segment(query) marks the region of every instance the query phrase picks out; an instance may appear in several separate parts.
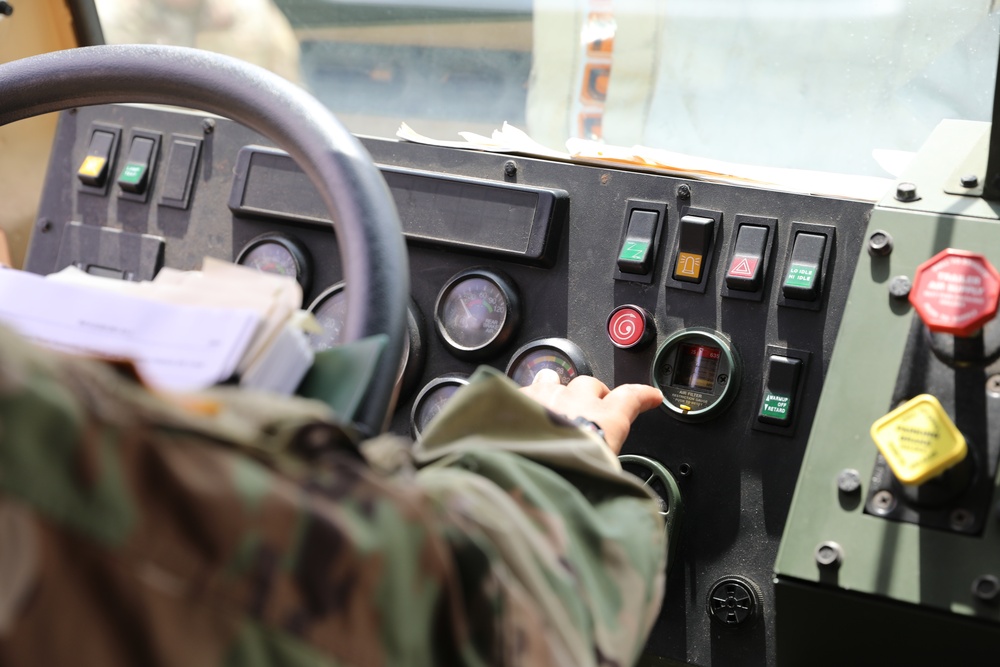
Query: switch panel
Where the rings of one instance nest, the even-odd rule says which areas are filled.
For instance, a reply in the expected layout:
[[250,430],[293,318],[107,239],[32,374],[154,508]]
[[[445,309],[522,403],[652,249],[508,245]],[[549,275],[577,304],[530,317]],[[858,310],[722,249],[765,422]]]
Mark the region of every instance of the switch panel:
[[737,230],[736,246],[726,276],[726,283],[729,289],[744,291],[757,291],[762,287],[763,259],[768,237],[769,228],[750,225],[742,225]]
[[676,233],[671,241],[669,259],[669,270],[664,277],[664,284],[668,287],[701,293],[705,293],[712,276],[716,241],[722,234],[722,221],[723,217],[721,212],[690,207],[680,210],[680,218]]
[[201,150],[202,140],[198,138],[174,135],[171,140],[165,173],[160,194],[159,205],[183,210],[187,209],[189,205]]
[[783,283],[782,288],[785,297],[808,301],[814,301],[819,297],[822,280],[822,261],[826,244],[826,238],[822,235],[801,232],[795,236],[792,252]]
[[154,173],[159,151],[160,135],[157,133],[135,130],[128,142],[125,162],[116,179],[120,189],[119,198],[135,201],[144,202],[148,199],[148,192],[152,185]]
[[798,359],[776,355],[771,355],[768,360],[767,375],[762,399],[758,413],[758,421],[779,426],[788,426],[791,422],[802,362]]
[[762,301],[766,292],[767,278],[770,270],[772,254],[777,233],[777,219],[739,214],[734,219],[735,232],[732,237],[728,256],[724,264],[726,268],[725,279],[720,287],[720,294],[725,297],[753,301]]
[[77,177],[82,191],[101,195],[107,194],[108,176],[112,169],[121,129],[94,125],[91,133],[86,155],[77,169]]
[[614,279],[625,281],[648,284],[652,283],[656,268],[662,234],[667,227],[667,205],[662,202],[635,200],[628,200],[626,205],[625,222],[617,249]]
[[822,306],[824,286],[829,278],[827,274],[835,240],[835,227],[796,222],[792,226],[789,237],[789,250],[783,270],[778,276],[780,290],[777,305],[818,311]]
[[765,366],[762,370],[763,378],[763,385],[756,409],[757,415],[752,429],[790,436],[794,434],[794,428],[798,414],[804,410],[802,405],[804,380],[809,353],[772,346],[768,346],[764,356]]
[[715,219],[693,215],[685,215],[680,220],[678,251],[675,257],[673,272],[673,278],[684,282],[701,283],[704,275],[708,269],[708,252],[714,239]]
[[652,267],[652,261],[654,253],[654,242],[659,222],[659,213],[652,211],[633,209],[628,220],[626,236],[619,252],[617,263],[620,271],[633,274],[648,274]]

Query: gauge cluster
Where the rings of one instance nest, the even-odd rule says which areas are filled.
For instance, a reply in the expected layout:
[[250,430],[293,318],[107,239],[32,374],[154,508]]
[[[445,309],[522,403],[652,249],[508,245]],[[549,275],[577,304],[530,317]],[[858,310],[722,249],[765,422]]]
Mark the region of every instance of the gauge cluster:
[[[622,451],[624,464],[667,502],[675,563],[668,576],[666,601],[646,650],[673,663],[764,665],[775,652],[775,595],[772,569],[872,206],[858,202],[686,179],[613,165],[580,164],[364,138],[405,220],[411,289],[406,356],[397,376],[398,403],[389,430],[418,439],[480,364],[492,366],[520,385],[530,384],[541,369],[553,370],[564,383],[588,373],[610,386],[637,383],[657,385],[665,395],[661,407],[638,416]],[[318,352],[342,342],[348,294],[335,233],[309,180],[256,133],[218,117],[204,126],[202,115],[143,107],[94,106],[62,116],[26,268],[42,275],[73,265],[92,273],[148,280],[162,267],[197,269],[206,255],[293,277],[303,287],[303,305],[321,326],[310,342]],[[197,161],[157,167],[147,202],[127,200],[81,186],[77,173],[94,127],[112,128],[123,136],[156,129],[167,147],[201,141]],[[720,619],[719,594],[736,586],[753,592],[752,610]],[[270,169],[247,178],[239,156],[267,152]],[[176,176],[190,185],[189,202],[160,204]]]

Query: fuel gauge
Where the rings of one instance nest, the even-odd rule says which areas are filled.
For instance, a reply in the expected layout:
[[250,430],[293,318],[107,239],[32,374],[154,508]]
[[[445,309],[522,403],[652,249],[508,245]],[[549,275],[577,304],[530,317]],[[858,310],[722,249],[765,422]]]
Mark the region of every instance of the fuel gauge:
[[460,272],[451,278],[439,293],[435,307],[435,325],[440,336],[453,356],[465,359],[478,359],[493,355],[507,343],[516,331],[520,318],[520,299],[514,283],[505,275],[489,269],[475,268]]
[[241,249],[236,258],[236,263],[265,272],[294,277],[302,288],[304,293],[308,292],[312,279],[312,263],[308,250],[297,240],[287,235],[275,232],[257,236]]
[[566,338],[547,338],[530,342],[515,352],[506,370],[506,374],[521,386],[527,386],[533,383],[536,374],[543,369],[549,369],[555,371],[564,385],[579,375],[591,375],[591,368],[579,346]]

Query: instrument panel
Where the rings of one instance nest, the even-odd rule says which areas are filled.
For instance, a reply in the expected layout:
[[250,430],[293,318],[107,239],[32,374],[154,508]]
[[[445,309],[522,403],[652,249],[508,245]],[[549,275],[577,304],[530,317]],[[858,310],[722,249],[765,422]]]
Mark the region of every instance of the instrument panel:
[[[639,416],[623,452],[626,464],[671,502],[669,512],[677,525],[666,600],[647,647],[647,659],[707,665],[763,665],[775,662],[775,558],[853,274],[864,242],[872,204],[690,180],[605,165],[583,165],[366,138],[362,141],[384,173],[403,220],[409,250],[411,293],[408,354],[398,376],[399,400],[390,429],[415,438],[479,364],[492,365],[524,385],[542,368],[553,369],[565,383],[580,374],[592,374],[611,386],[635,382],[656,384],[667,396],[661,408]],[[89,272],[137,280],[150,278],[163,266],[196,269],[206,255],[294,276],[304,288],[303,307],[314,312],[324,329],[312,339],[317,350],[339,342],[345,290],[335,235],[312,185],[288,158],[246,127],[196,113],[128,106],[100,106],[62,114],[26,269],[45,274],[73,264]],[[134,139],[156,139],[143,193],[121,186],[119,173]],[[108,168],[101,184],[81,177],[81,167],[94,150],[95,136],[106,146]]]

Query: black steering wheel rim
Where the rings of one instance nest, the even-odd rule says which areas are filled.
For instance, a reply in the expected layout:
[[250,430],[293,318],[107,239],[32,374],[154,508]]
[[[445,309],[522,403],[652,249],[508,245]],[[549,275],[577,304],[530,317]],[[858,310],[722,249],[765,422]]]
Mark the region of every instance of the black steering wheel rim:
[[398,213],[382,175],[358,140],[320,103],[303,90],[266,70],[227,56],[181,47],[145,45],[111,45],[80,48],[40,55],[0,66],[0,125],[49,112],[90,105],[131,102],[181,106],[209,112],[235,120],[264,136],[291,155],[318,189],[332,217],[348,290],[345,340],[349,342],[377,334],[387,335],[387,346],[375,370],[361,413],[355,416],[357,423],[373,434],[384,430],[395,401],[394,388],[406,336],[406,309],[409,297],[407,254]]

